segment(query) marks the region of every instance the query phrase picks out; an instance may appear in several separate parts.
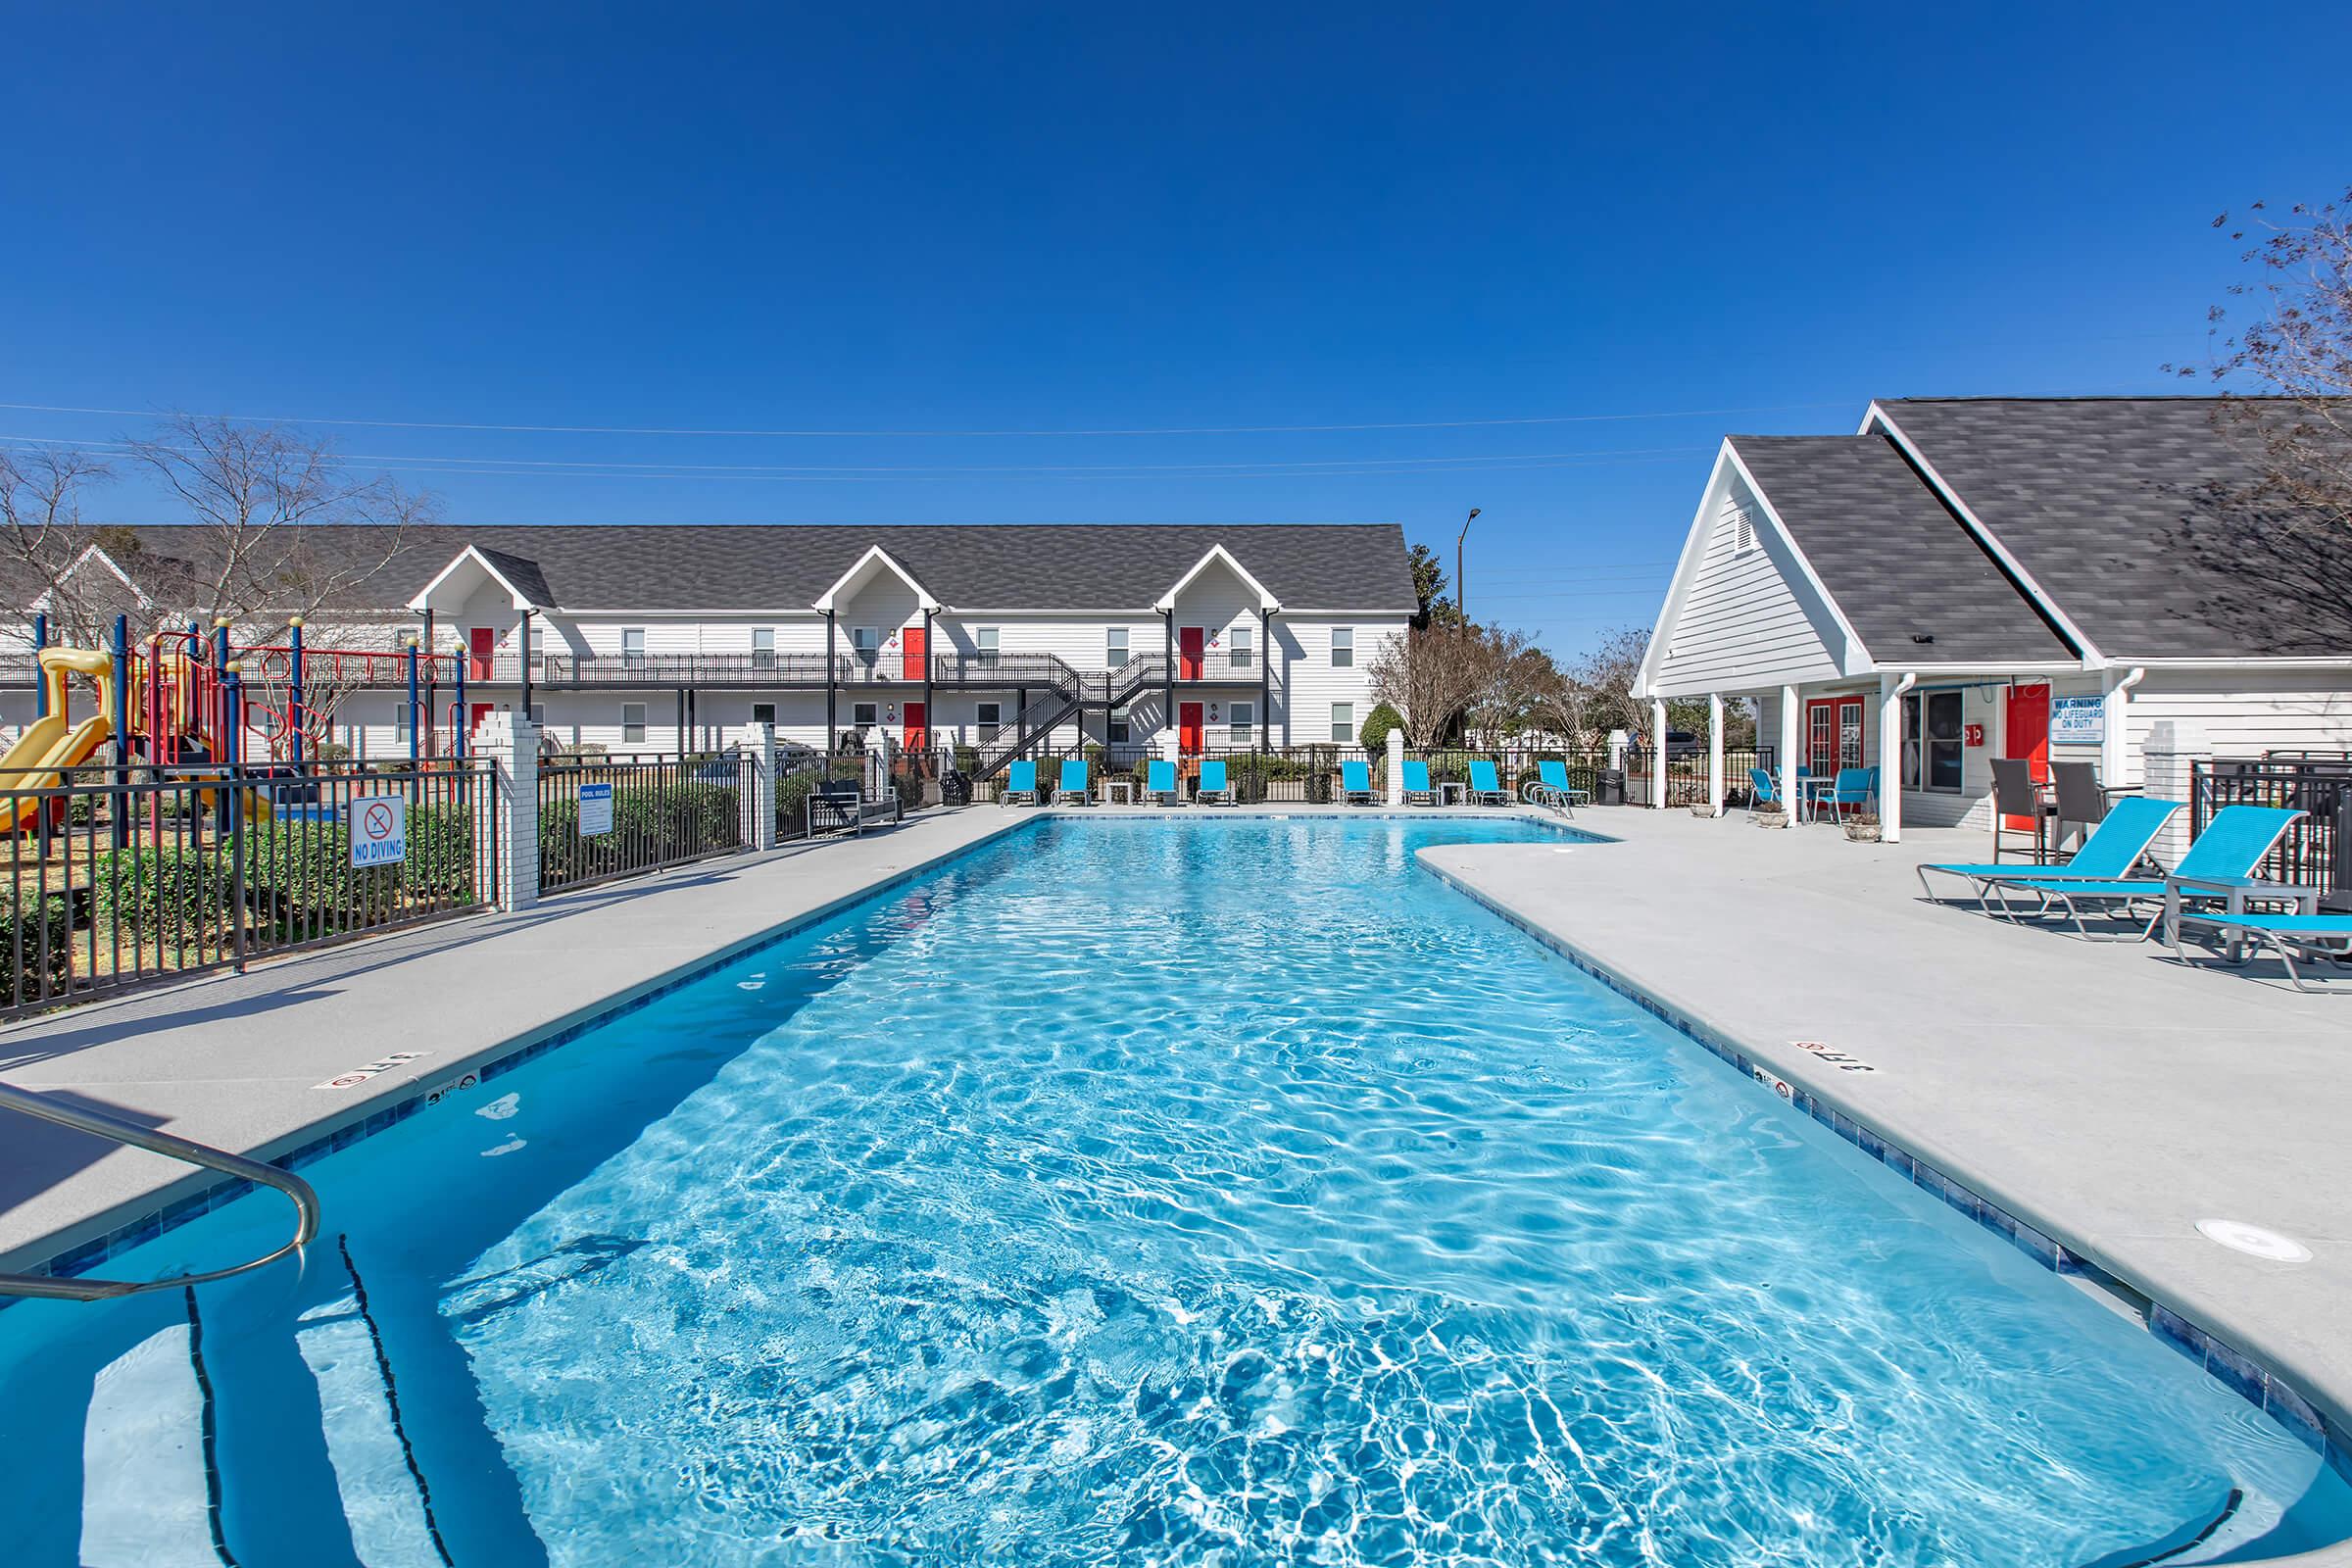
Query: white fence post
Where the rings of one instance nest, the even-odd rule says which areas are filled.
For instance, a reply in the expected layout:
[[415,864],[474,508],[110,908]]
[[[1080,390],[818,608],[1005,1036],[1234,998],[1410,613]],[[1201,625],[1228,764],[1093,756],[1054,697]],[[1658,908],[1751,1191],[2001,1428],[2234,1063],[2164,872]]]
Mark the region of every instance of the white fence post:
[[476,874],[479,885],[494,888],[499,907],[512,911],[535,904],[539,895],[538,819],[538,729],[524,716],[506,710],[485,715],[471,741],[473,753],[492,766],[492,808],[496,819],[495,848],[476,838]]
[[1387,767],[1386,800],[1389,808],[1397,808],[1403,807],[1402,769],[1405,754],[1404,737],[1400,727],[1392,725],[1387,734]]
[[763,851],[775,848],[777,838],[776,815],[776,757],[773,725],[756,721],[747,727],[741,746],[751,759],[754,776],[745,796],[744,808],[749,814],[743,839],[748,847]]

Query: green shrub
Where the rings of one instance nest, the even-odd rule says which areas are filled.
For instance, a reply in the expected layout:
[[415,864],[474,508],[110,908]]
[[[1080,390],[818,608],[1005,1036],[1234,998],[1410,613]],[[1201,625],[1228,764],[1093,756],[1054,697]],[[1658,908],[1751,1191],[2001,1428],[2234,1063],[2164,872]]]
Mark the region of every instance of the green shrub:
[[[368,928],[388,921],[400,907],[406,869],[402,864],[354,868],[348,827],[341,822],[278,821],[251,820],[245,826],[246,904],[258,922],[282,939],[295,940]],[[411,833],[421,812],[411,811]]]
[[473,902],[476,870],[472,827],[472,812],[463,805],[411,808],[407,823],[407,859],[399,871],[403,890],[412,900],[464,904]]
[[902,814],[920,809],[925,802],[926,781],[919,776],[909,773],[895,778],[893,783]]
[[1385,751],[1389,732],[1401,726],[1401,716],[1394,707],[1384,701],[1375,705],[1365,716],[1359,728],[1360,743],[1370,752],[1377,753]]
[[224,856],[215,856],[209,862],[194,847],[169,842],[158,845],[136,845],[104,853],[95,873],[94,902],[97,917],[122,939],[171,949],[216,938],[224,927],[232,900],[231,868]]
[[71,981],[72,932],[66,900],[52,895],[21,909],[13,916],[13,931],[7,953],[0,957],[12,974],[12,990],[0,1003],[22,1004],[38,1001],[45,985],[51,997],[62,993]]
[[780,838],[799,838],[805,834],[808,826],[807,802],[815,789],[818,779],[816,773],[804,771],[788,775],[778,782],[776,794],[777,832]]

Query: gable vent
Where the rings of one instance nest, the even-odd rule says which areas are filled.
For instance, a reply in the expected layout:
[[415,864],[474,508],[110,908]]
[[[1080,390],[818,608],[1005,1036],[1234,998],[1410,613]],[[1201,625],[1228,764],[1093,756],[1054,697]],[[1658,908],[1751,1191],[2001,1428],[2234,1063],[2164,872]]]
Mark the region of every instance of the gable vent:
[[1755,537],[1752,513],[1748,508],[1737,508],[1731,513],[1735,538],[1735,553],[1742,554],[1754,549]]

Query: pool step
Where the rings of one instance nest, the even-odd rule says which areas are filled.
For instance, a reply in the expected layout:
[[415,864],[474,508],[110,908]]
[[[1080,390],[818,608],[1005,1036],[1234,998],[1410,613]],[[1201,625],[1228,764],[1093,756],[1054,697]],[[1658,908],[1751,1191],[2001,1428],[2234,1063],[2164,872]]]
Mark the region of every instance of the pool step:
[[185,1322],[154,1333],[98,1372],[86,1409],[82,1439],[82,1511],[79,1559],[85,1568],[219,1568],[223,1560],[216,1544],[216,1500],[206,1445],[207,1394],[192,1357],[197,1332]]

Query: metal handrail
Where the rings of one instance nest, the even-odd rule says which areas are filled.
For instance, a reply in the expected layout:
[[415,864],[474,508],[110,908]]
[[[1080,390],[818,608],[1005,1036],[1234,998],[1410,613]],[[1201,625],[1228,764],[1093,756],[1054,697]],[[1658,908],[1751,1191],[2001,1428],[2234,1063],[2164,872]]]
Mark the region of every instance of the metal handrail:
[[279,1168],[102,1113],[64,1103],[42,1095],[0,1083],[0,1106],[117,1143],[148,1151],[281,1191],[293,1201],[299,1220],[294,1238],[265,1256],[224,1268],[139,1282],[0,1273],[0,1295],[81,1300],[95,1300],[214,1282],[265,1266],[300,1250],[318,1234],[321,1207],[316,1191],[302,1178]]

